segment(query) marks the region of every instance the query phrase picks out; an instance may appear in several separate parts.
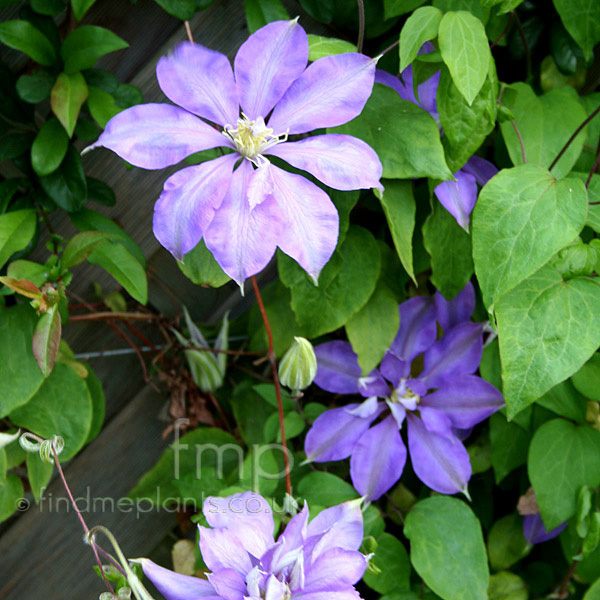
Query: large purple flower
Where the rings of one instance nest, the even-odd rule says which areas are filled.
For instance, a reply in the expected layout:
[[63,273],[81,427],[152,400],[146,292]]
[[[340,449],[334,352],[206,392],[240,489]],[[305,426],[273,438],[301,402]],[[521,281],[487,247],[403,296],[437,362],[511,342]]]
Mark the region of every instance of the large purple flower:
[[[380,367],[364,377],[349,343],[341,341],[329,342],[316,347],[318,367],[315,383],[327,391],[340,394],[360,394],[367,399],[362,402],[327,411],[318,417],[306,437],[305,448],[308,461],[324,462],[350,458],[351,478],[358,493],[372,500],[379,498],[399,480],[405,464],[407,452],[399,431],[406,419],[408,428],[408,443],[414,472],[428,487],[449,495],[465,490],[471,474],[469,456],[461,440],[465,432],[504,405],[503,397],[496,388],[475,374],[480,362],[483,344],[483,325],[469,321],[475,305],[474,290],[470,283],[452,301],[446,301],[438,292],[434,298],[415,297],[400,305],[400,328]],[[437,340],[437,322],[445,334]],[[414,372],[418,365],[421,370],[419,376]]]
[[[436,196],[442,205],[456,220],[461,227],[468,231],[469,227],[469,218],[477,199],[477,184],[483,187],[498,171],[494,165],[486,160],[477,156],[472,156],[463,167],[454,174],[455,180],[442,182],[434,190]],[[376,71],[375,82],[388,86],[397,91],[401,98],[416,104],[431,115],[440,126],[436,99],[440,76],[440,71],[417,86],[418,98],[415,94],[412,66],[408,66],[401,74],[401,79],[381,70]],[[419,54],[427,54],[434,50],[434,45],[427,41],[419,50]]]
[[321,600],[326,597],[335,600],[361,600],[354,586],[362,577],[367,565],[367,558],[358,551],[363,539],[363,520],[359,501],[352,501],[322,511],[309,524],[307,506],[291,520],[276,542],[273,537],[274,523],[271,508],[262,496],[249,492],[225,498],[210,497],[204,502],[203,513],[211,528],[200,527],[200,549],[204,560],[211,572],[203,579],[177,574],[161,567],[147,559],[141,559],[144,573],[167,600],[198,600],[205,598],[212,600]]
[[93,147],[107,147],[132,164],[150,170],[170,166],[199,151],[220,147],[230,150],[222,157],[180,170],[167,180],[154,212],[154,232],[158,240],[179,260],[203,238],[223,270],[239,283],[263,269],[278,248],[296,260],[315,280],[335,249],[338,235],[338,214],[327,194],[307,179],[274,166],[267,157],[273,156],[309,173],[333,189],[348,190],[377,187],[383,170],[376,154],[365,142],[348,135],[320,135],[290,142],[288,136],[345,123],[359,115],[372,91],[376,61],[357,52],[321,58],[308,66],[308,43],[305,31],[294,20],[269,23],[249,37],[235,56],[234,71],[224,55],[188,41],[178,44],[171,55],[161,58],[157,66],[158,83],[167,97],[177,105],[151,104],[135,106],[115,115]]

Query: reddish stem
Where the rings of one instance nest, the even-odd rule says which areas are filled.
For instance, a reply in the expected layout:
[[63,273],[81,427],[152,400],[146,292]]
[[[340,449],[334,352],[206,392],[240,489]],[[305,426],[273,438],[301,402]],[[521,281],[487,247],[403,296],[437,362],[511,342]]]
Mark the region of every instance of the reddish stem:
[[51,446],[58,472],[69,499],[86,534],[86,537],[89,541],[95,556],[97,564],[98,564],[102,578],[107,588],[114,597],[114,590],[108,581],[104,572],[94,540],[89,537],[90,531],[77,505],[64,475],[54,444],[51,444]]
[[271,364],[276,394],[282,443],[285,449],[283,454],[284,460],[286,487],[286,492],[291,496],[292,490],[291,483],[289,458],[287,452],[287,443],[285,434],[284,413],[282,399],[280,382],[279,381],[271,327],[264,305],[256,279],[253,275],[251,278],[254,291],[267,335],[268,341],[268,356]]

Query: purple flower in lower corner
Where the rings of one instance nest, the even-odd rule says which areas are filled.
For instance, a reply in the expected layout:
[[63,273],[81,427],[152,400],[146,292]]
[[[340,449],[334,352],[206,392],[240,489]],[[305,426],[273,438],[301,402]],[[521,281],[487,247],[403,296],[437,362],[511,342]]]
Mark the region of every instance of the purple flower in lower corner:
[[163,104],[145,104],[126,109],[111,119],[97,142],[89,148],[108,147],[134,166],[156,170],[172,165],[197,152],[224,146],[229,152],[218,158],[180,170],[167,180],[154,211],[154,233],[160,242],[179,260],[203,239],[223,270],[241,285],[246,278],[264,269],[278,247],[298,262],[315,280],[335,249],[338,236],[338,212],[325,191],[308,180],[272,164],[268,157],[276,157],[310,174],[333,189],[350,190],[378,187],[383,168],[375,152],[364,142],[349,135],[327,134],[288,142],[288,136],[343,124],[359,115],[372,92],[376,61],[357,52],[321,58],[308,66],[308,42],[306,32],[295,20],[272,22],[252,34],[239,49],[232,68],[226,56],[195,43],[183,42],[157,63],[157,78],[163,93],[178,106]]
[[[379,369],[362,378],[356,355],[349,343],[341,341],[327,342],[315,348],[318,366],[315,383],[324,390],[340,394],[360,394],[367,400],[327,411],[318,417],[306,437],[305,448],[308,461],[324,462],[349,458],[352,482],[359,493],[371,500],[377,499],[393,486],[401,476],[407,457],[407,450],[399,432],[406,420],[408,433],[408,445],[415,474],[430,488],[444,494],[464,492],[471,475],[469,456],[461,440],[465,432],[503,406],[503,397],[495,387],[475,374],[481,359],[483,344],[483,325],[469,321],[475,306],[475,293],[469,283],[453,300],[447,301],[438,292],[434,298],[415,297],[400,305],[400,328]],[[441,338],[437,339],[437,323],[445,331]],[[420,373],[416,374],[417,365],[423,365]]]
[[284,532],[275,540],[273,536],[274,524],[272,510],[264,498],[250,491],[225,498],[210,497],[204,503],[203,514],[211,528],[200,527],[200,548],[204,562],[210,570],[205,579],[181,575],[160,567],[148,559],[141,560],[144,573],[167,600],[305,600],[320,600],[327,598],[338,600],[361,600],[354,586],[362,577],[367,565],[367,558],[358,551],[363,539],[363,520],[359,501],[352,501],[324,510],[309,522],[307,506],[289,522]]

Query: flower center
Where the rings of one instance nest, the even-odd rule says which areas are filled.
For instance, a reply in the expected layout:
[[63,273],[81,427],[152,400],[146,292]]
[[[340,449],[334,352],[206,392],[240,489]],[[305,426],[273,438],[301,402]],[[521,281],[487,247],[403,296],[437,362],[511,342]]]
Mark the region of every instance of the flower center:
[[235,128],[226,124],[222,133],[234,143],[238,152],[258,166],[262,159],[267,160],[262,157],[262,153],[271,147],[279,143],[286,141],[288,136],[287,132],[282,134],[274,135],[272,129],[266,126],[265,122],[263,117],[259,117],[254,120],[250,120],[243,112],[242,117],[238,119]]
[[392,391],[389,399],[391,402],[401,404],[406,410],[414,411],[419,403],[421,397],[408,387],[405,380],[402,380],[397,388]]

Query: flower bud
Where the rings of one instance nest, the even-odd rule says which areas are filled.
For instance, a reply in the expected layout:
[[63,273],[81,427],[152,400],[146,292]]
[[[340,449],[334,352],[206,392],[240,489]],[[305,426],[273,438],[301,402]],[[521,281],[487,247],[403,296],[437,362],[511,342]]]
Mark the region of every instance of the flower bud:
[[316,358],[312,344],[306,339],[302,337],[295,337],[292,346],[288,349],[280,363],[279,370],[279,378],[281,383],[285,386],[293,390],[303,390],[311,384],[316,374],[317,368],[317,363]]

